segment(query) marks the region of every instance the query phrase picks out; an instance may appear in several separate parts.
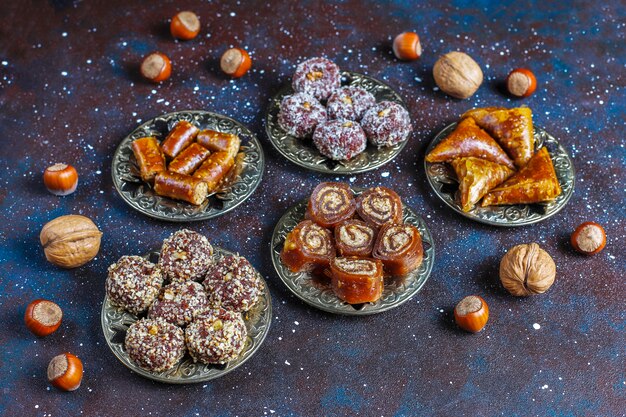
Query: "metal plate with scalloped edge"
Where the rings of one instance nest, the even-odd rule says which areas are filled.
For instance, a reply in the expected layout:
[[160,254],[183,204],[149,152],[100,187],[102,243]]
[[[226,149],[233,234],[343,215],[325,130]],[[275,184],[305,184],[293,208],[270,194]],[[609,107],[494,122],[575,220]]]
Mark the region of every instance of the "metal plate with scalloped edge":
[[[173,368],[162,372],[152,372],[144,369],[135,364],[129,357],[125,349],[124,342],[127,329],[133,323],[138,320],[138,317],[112,305],[107,296],[105,296],[101,312],[101,324],[107,344],[116,357],[127,367],[141,376],[160,382],[175,384],[184,384],[208,381],[222,376],[234,370],[252,357],[264,341],[268,333],[272,317],[271,297],[266,283],[262,276],[256,271],[263,285],[263,290],[257,303],[247,312],[243,316],[247,332],[247,336],[243,350],[237,359],[222,365],[211,365],[194,362],[188,354]],[[234,254],[227,250],[214,246],[214,259]],[[158,260],[159,252],[153,252],[145,256],[154,262]]]
[[[443,200],[450,208],[467,218],[486,224],[509,227],[529,225],[546,219],[558,213],[567,203],[573,194],[575,183],[575,173],[573,163],[568,153],[557,140],[543,129],[534,126],[535,148],[537,150],[544,146],[548,148],[562,192],[554,201],[545,203],[495,206],[482,207],[478,205],[468,212],[463,211],[457,199],[458,181],[454,172],[448,164],[442,163],[431,163],[424,161],[426,175],[429,183],[437,196]],[[440,142],[454,130],[458,123],[453,123],[439,132],[431,142],[426,151],[426,155]]]
[[[288,210],[281,218],[275,227],[270,245],[272,261],[277,272],[282,281],[295,295],[308,304],[324,311],[337,314],[348,315],[368,315],[380,313],[402,305],[418,293],[425,283],[432,271],[435,258],[435,251],[433,239],[423,219],[405,205],[403,212],[403,221],[418,228],[422,239],[424,251],[423,261],[419,268],[403,277],[386,278],[382,296],[377,302],[352,305],[342,301],[334,293],[330,285],[316,282],[308,272],[293,273],[282,263],[280,256],[285,240],[286,235],[294,229],[297,224],[303,220],[308,200],[303,200]],[[364,189],[352,188],[356,195],[360,194]]]
[[[232,210],[248,198],[255,190],[261,181],[265,163],[264,156],[260,142],[252,132],[239,122],[219,114],[197,110],[190,110],[166,114],[145,122],[124,138],[114,153],[111,172],[115,188],[127,204],[136,210],[151,217],[167,221],[184,222],[210,219]],[[241,148],[236,160],[236,164],[216,191],[200,206],[156,195],[151,185],[141,180],[131,146],[134,140],[146,136],[154,136],[161,141],[179,120],[187,120],[201,129],[210,129],[222,132],[238,134],[241,140]]]
[[[320,154],[311,139],[299,139],[288,134],[278,123],[278,115],[282,99],[286,96],[294,93],[290,83],[282,88],[270,101],[265,118],[266,132],[272,144],[285,158],[300,166],[314,171],[331,174],[342,174],[346,175],[360,173],[376,169],[394,159],[404,148],[411,135],[405,140],[394,146],[378,148],[369,144],[364,152],[347,161],[333,161]],[[385,100],[396,102],[409,111],[406,105],[398,93],[385,83],[368,76],[354,72],[342,71],[342,86],[359,86],[373,94],[377,102]]]

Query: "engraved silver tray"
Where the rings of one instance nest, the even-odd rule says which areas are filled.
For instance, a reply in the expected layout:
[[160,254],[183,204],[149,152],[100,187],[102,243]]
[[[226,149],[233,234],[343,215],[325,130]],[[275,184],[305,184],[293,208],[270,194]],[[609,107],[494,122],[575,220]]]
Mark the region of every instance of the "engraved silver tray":
[[[546,145],[551,157],[562,192],[555,200],[547,203],[495,206],[481,207],[477,205],[469,212],[463,211],[457,198],[458,182],[454,171],[448,164],[424,162],[427,179],[435,194],[451,208],[463,216],[481,223],[498,226],[512,227],[533,224],[549,218],[559,212],[567,203],[573,194],[575,183],[574,165],[568,153],[557,140],[543,129],[534,126],[535,150],[537,150]],[[454,130],[458,123],[453,123],[439,132],[431,142],[426,151],[426,155],[442,140]]]
[[[114,153],[111,172],[115,188],[127,204],[142,213],[151,217],[167,221],[184,222],[210,219],[232,210],[248,198],[255,190],[261,181],[265,163],[265,159],[260,142],[251,131],[239,122],[222,115],[205,111],[191,110],[166,114],[145,122],[124,138]],[[212,129],[218,131],[237,134],[241,138],[242,144],[235,165],[218,190],[199,206],[156,195],[151,185],[141,180],[131,146],[133,141],[143,136],[154,136],[161,141],[179,120],[187,120],[201,129]]]
[[[152,372],[144,369],[134,363],[129,357],[125,349],[124,342],[127,329],[133,323],[138,320],[138,317],[111,304],[107,296],[105,296],[101,312],[101,324],[107,344],[116,357],[127,367],[141,376],[160,382],[175,384],[184,384],[208,381],[223,376],[240,366],[253,356],[265,339],[270,327],[272,315],[271,297],[266,283],[262,276],[256,271],[263,285],[263,289],[258,301],[251,310],[243,314],[248,335],[242,352],[238,358],[223,365],[210,365],[199,363],[195,363],[187,353],[178,364],[171,369],[161,372]],[[214,259],[234,254],[227,250],[214,246]],[[159,252],[152,252],[146,257],[154,262],[158,262]]]
[[[290,83],[282,88],[270,101],[266,114],[266,132],[270,141],[283,156],[292,162],[302,167],[318,172],[334,174],[357,174],[375,169],[394,159],[402,150],[411,136],[395,146],[378,148],[369,144],[364,152],[347,161],[333,161],[320,154],[311,139],[299,139],[288,134],[278,123],[278,115],[282,99],[286,96],[294,93]],[[406,105],[398,93],[385,83],[368,76],[354,72],[342,71],[342,86],[359,86],[373,94],[377,102],[385,100],[396,102],[408,110]]]
[[[304,219],[308,199],[302,201],[289,209],[280,219],[274,229],[270,245],[271,256],[273,264],[279,276],[283,282],[295,295],[308,304],[324,311],[337,314],[350,315],[369,315],[383,312],[399,306],[411,299],[423,286],[431,273],[434,264],[435,250],[432,237],[423,219],[404,204],[403,217],[404,222],[413,225],[418,228],[422,239],[424,251],[423,261],[419,268],[403,277],[386,278],[382,296],[377,302],[352,305],[340,300],[334,293],[329,284],[316,282],[308,272],[292,273],[281,261],[280,254],[284,245],[286,235],[294,229],[296,225]],[[353,188],[355,195],[360,194],[365,189]]]

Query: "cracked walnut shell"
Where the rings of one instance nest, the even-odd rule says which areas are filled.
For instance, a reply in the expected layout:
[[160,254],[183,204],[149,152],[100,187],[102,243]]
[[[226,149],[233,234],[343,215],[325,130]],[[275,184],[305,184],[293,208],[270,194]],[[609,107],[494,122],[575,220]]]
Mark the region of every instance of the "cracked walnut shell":
[[84,265],[95,257],[99,251],[102,233],[98,229],[96,225],[87,217],[78,215],[65,215],[57,218],[45,224],[40,233],[40,239],[47,260],[55,265],[65,268],[75,268]]
[[536,243],[518,245],[510,249],[502,259],[500,265],[500,279],[504,287],[514,296],[525,296],[543,293],[549,289],[555,280],[556,274],[556,266],[551,256]]

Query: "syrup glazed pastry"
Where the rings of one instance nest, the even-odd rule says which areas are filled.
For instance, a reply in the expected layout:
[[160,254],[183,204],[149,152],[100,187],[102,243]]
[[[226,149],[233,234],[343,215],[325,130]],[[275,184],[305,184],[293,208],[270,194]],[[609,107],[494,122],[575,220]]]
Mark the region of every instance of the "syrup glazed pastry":
[[281,103],[278,115],[278,123],[287,133],[298,138],[311,137],[316,127],[327,119],[327,114],[326,110],[314,96],[304,93],[297,93],[292,95],[284,97]]
[[194,281],[184,281],[171,284],[163,287],[158,297],[152,304],[148,312],[148,317],[152,319],[160,318],[170,323],[180,327],[186,326],[196,317],[208,308],[207,296],[202,285]]
[[402,223],[403,207],[400,196],[394,191],[385,187],[379,186],[367,190],[357,197],[356,202],[356,208],[357,212],[362,219],[371,225],[378,229],[383,225],[387,223]]
[[381,296],[384,285],[383,280],[383,265],[380,260],[354,257],[337,257],[332,260],[330,264],[332,288],[337,297],[350,304],[356,304],[370,302],[376,302]]
[[229,133],[220,132],[208,129],[199,132],[196,138],[198,144],[199,144],[211,152],[227,152],[230,157],[235,158],[240,150],[241,142],[239,136]]
[[333,228],[343,221],[353,217],[356,209],[356,203],[353,192],[347,184],[334,182],[324,182],[316,186],[311,195],[307,207],[306,218],[310,219],[319,225],[325,228]]
[[367,138],[362,128],[357,122],[349,121],[332,120],[320,123],[315,130],[313,137],[313,142],[321,154],[332,160],[349,160],[364,151],[367,145]]
[[486,108],[479,108],[471,110],[462,115],[462,118],[472,117],[478,125],[489,133],[494,137],[513,160],[517,168],[522,168],[530,159],[534,152],[534,140],[532,116],[531,108],[523,107],[509,109],[498,107],[488,107]]
[[158,295],[164,280],[164,275],[159,267],[139,256],[122,256],[119,260],[108,268],[108,274],[105,285],[107,295],[112,303],[120,307],[133,314],[137,315],[146,311]]
[[371,256],[376,238],[376,229],[372,226],[361,220],[355,219],[351,219],[343,222],[336,226],[334,232],[337,251],[340,256],[354,256],[367,257]]
[[444,162],[449,162],[455,158],[472,157],[484,159],[514,169],[515,166],[513,162],[495,140],[486,132],[477,126],[473,118],[466,118],[461,121],[452,133],[451,133],[431,150],[426,157],[426,161],[431,163]]
[[328,266],[331,260],[335,255],[335,249],[331,232],[308,219],[299,223],[286,237],[281,256],[282,261],[293,273],[323,268]]
[[132,150],[139,167],[142,180],[146,182],[153,182],[157,174],[166,170],[165,157],[155,137],[144,137],[135,140],[132,144]]
[[181,151],[192,143],[199,131],[199,129],[191,123],[182,119],[175,125],[161,145],[161,148],[164,154],[171,159],[175,158]]
[[149,371],[160,372],[170,369],[176,365],[185,354],[185,340],[183,330],[172,324],[162,319],[142,319],[130,325],[125,338],[125,348],[131,360],[141,367]]
[[331,95],[333,91],[340,87],[341,83],[340,71],[338,66],[332,62],[324,58],[315,57],[305,61],[298,65],[293,76],[292,85],[293,89],[297,92],[304,93],[311,95],[320,101],[325,100]]
[[526,165],[506,181],[490,191],[483,199],[482,206],[495,205],[526,204],[550,201],[555,199],[562,191],[549,154],[546,147],[541,147],[531,158]]
[[247,329],[240,313],[218,309],[205,311],[185,329],[185,341],[190,354],[194,361],[209,364],[224,364],[237,358],[243,350],[247,336]]
[[459,183],[459,191],[462,210],[466,212],[470,211],[478,201],[492,189],[502,183],[514,173],[513,169],[484,159],[469,157],[465,157],[452,160],[451,164],[456,173]]
[[223,308],[230,311],[241,312],[247,311],[255,305],[259,298],[261,290],[261,283],[256,272],[248,260],[243,257],[236,255],[223,257],[210,267],[203,284],[208,295],[209,303],[212,308]]
[[367,110],[376,104],[376,100],[374,96],[363,88],[355,86],[345,86],[334,91],[328,100],[327,107],[328,117],[331,119],[343,120],[360,121]]
[[163,241],[158,264],[172,282],[178,281],[195,280],[202,279],[213,262],[212,257],[213,249],[207,238],[197,233],[187,229],[183,229],[174,233]]
[[407,139],[412,129],[408,112],[403,107],[396,103],[389,101],[382,101],[366,111],[361,121],[361,125],[367,136],[371,144],[378,147],[393,146]]
[[423,248],[420,234],[416,227],[408,224],[397,224],[387,223],[380,230],[373,251],[373,257],[382,261],[386,274],[393,276],[401,276],[415,270],[421,265],[423,258]]

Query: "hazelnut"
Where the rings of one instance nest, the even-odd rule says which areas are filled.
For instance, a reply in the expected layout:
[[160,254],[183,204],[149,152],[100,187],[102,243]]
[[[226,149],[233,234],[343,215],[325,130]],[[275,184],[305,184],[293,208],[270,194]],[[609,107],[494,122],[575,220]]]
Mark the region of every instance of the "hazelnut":
[[57,163],[47,168],[44,172],[44,183],[49,192],[58,196],[66,196],[73,193],[76,190],[78,182],[78,175],[76,169],[70,165],[62,163]]
[[598,254],[606,245],[606,235],[602,226],[594,222],[585,222],[578,226],[572,234],[571,237],[571,245],[579,252],[588,255]]
[[419,37],[415,32],[405,32],[395,36],[393,43],[393,52],[396,57],[401,60],[410,61],[420,58],[422,53],[422,49]]
[[40,239],[47,260],[56,265],[65,268],[74,268],[85,264],[95,257],[99,251],[102,233],[98,229],[96,225],[87,217],[78,215],[65,215],[57,218],[47,223],[42,229],[40,235]]
[[24,320],[27,327],[32,333],[39,337],[46,336],[56,331],[59,327],[61,323],[63,314],[61,308],[54,302],[42,299],[37,299],[29,304],[25,313]]
[[464,99],[473,95],[482,83],[483,79],[483,74],[479,65],[467,54],[460,52],[449,52],[438,59],[433,68],[433,75],[436,83],[440,89],[449,95],[456,98]]
[[238,78],[246,74],[251,67],[252,62],[247,51],[241,48],[230,48],[222,56],[220,62],[220,66],[223,72],[229,75],[233,78]]
[[529,70],[524,68],[517,68],[510,72],[506,80],[506,86],[509,93],[514,96],[519,97],[527,97],[533,94],[537,86],[536,76]]
[[173,37],[182,40],[190,40],[196,37],[200,30],[200,22],[196,14],[190,11],[183,11],[178,13],[172,18],[170,26],[170,31]]
[[165,54],[158,52],[153,52],[144,58],[140,67],[141,76],[153,82],[158,83],[166,80],[170,77],[172,68],[170,59]]
[[549,289],[555,280],[556,274],[556,267],[552,257],[535,243],[518,245],[510,249],[501,260],[499,273],[502,284],[512,295],[519,296],[525,296],[543,293]]
[[47,371],[47,376],[50,383],[57,388],[64,391],[73,391],[79,388],[82,380],[83,372],[83,365],[79,358],[70,353],[63,353],[53,358],[50,362]]
[[476,333],[482,330],[488,321],[489,313],[489,309],[487,304],[484,299],[479,296],[473,295],[464,298],[455,306],[454,313],[455,321],[459,327],[469,332]]

